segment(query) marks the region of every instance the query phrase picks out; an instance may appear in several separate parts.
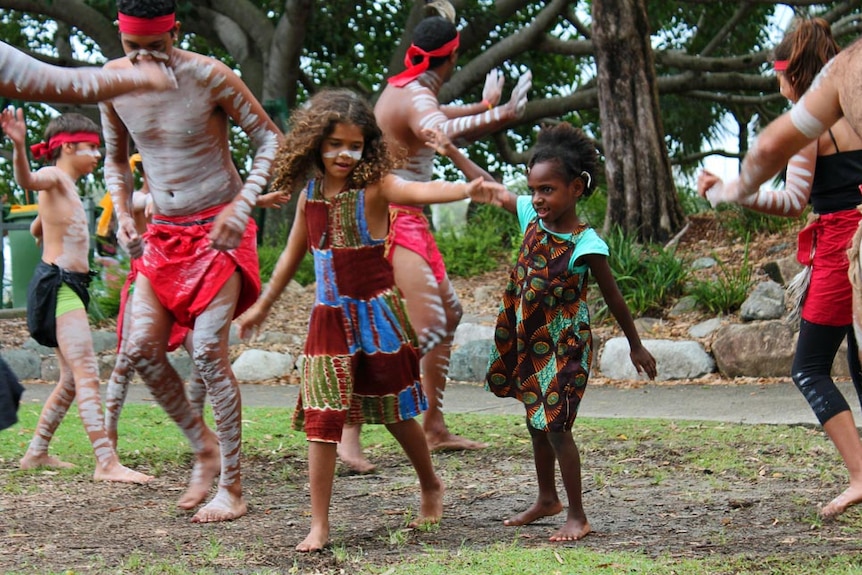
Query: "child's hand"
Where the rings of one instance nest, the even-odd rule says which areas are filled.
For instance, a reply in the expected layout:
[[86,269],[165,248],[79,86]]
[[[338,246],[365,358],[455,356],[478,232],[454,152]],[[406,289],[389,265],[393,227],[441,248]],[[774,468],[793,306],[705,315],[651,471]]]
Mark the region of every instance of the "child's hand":
[[496,106],[500,101],[502,97],[502,93],[505,80],[505,76],[500,73],[499,69],[495,68],[487,73],[482,95],[483,102],[491,106]]
[[256,336],[260,328],[267,316],[268,312],[259,300],[249,308],[239,317],[234,321],[237,327],[239,337],[243,340]]
[[24,121],[24,114],[23,109],[8,107],[1,112],[0,117],[0,127],[15,145],[24,145],[26,134],[26,125]]
[[515,118],[520,118],[523,114],[528,100],[527,95],[532,85],[532,74],[529,70],[520,76],[516,85],[512,92],[510,100],[506,105],[511,111]]
[[631,360],[639,374],[644,373],[648,376],[650,380],[654,380],[657,374],[656,363],[655,359],[645,347],[642,345],[631,349],[630,354]]
[[698,175],[697,182],[697,191],[701,198],[707,198],[707,191],[717,185],[723,184],[722,179],[708,170],[704,170]]
[[697,190],[699,195],[708,200],[713,208],[722,203],[738,203],[742,198],[742,189],[738,178],[725,182],[720,178],[711,172],[704,170],[699,174],[697,182]]
[[283,193],[278,191],[274,191],[265,194],[259,195],[256,201],[256,206],[263,208],[276,208],[286,204],[290,201],[292,195]]
[[477,178],[468,184],[468,191],[470,199],[476,202],[490,204],[499,207],[503,205],[504,198],[510,193],[505,186],[497,182],[485,180],[481,178]]
[[426,128],[421,131],[422,136],[426,139],[425,145],[435,150],[435,152],[445,157],[448,157],[450,151],[454,146],[448,136],[442,132],[439,128],[431,129]]

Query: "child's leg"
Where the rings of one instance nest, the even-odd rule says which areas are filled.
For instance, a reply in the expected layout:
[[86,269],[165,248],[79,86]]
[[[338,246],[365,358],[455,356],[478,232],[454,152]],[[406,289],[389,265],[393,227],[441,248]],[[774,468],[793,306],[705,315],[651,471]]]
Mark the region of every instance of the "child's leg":
[[420,515],[415,521],[411,522],[410,527],[439,522],[443,511],[443,497],[444,487],[434,470],[428,445],[422,427],[413,419],[385,426],[400,444],[413,465],[420,483],[421,495]]
[[309,441],[308,446],[309,481],[311,501],[311,528],[305,539],[296,546],[296,550],[302,552],[320,551],[328,544],[330,528],[329,521],[329,510],[332,494],[336,462],[336,444],[317,441]]
[[566,524],[550,537],[550,541],[571,541],[581,539],[592,530],[584,512],[582,500],[582,490],[581,467],[579,451],[573,439],[571,431],[546,434],[559,463],[561,474],[568,501],[568,510]]
[[527,427],[530,432],[534,456],[534,462],[537,475],[538,491],[537,499],[533,505],[524,511],[504,521],[505,526],[518,526],[531,523],[543,517],[555,515],[562,511],[563,506],[559,499],[555,482],[556,457],[546,432],[534,429],[528,422]]
[[337,447],[337,452],[338,456],[347,467],[356,473],[365,474],[375,472],[376,466],[367,459],[363,453],[360,441],[361,425],[345,424],[342,433],[341,441]]
[[142,483],[149,481],[152,477],[129,469],[121,465],[105,428],[99,386],[97,361],[92,343],[86,310],[78,308],[56,317],[58,348],[58,356],[62,355],[70,368],[75,382],[75,395],[77,400],[78,410],[96,457],[96,468],[94,474],[95,480]]
[[[191,367],[191,371],[187,387],[187,391],[190,404],[192,408],[197,414],[202,415],[204,411],[206,398],[206,387],[193,360]],[[194,357],[193,346],[193,331],[189,331],[182,345],[192,359]]]
[[27,451],[19,463],[20,469],[31,469],[43,466],[49,467],[68,468],[75,467],[70,463],[64,462],[54,457],[48,455],[49,443],[75,397],[75,386],[71,370],[63,358],[61,354],[57,354],[60,372],[60,376],[57,384],[43,406],[37,426]]

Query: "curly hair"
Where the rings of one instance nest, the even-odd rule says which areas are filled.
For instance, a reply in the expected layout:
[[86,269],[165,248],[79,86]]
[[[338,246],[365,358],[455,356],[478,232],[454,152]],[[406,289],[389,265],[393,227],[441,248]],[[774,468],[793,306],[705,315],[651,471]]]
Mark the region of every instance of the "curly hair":
[[808,90],[815,77],[826,63],[840,51],[840,47],[833,37],[829,23],[821,18],[803,18],[797,20],[791,31],[786,34],[782,40],[775,48],[773,52],[775,60],[787,60],[787,67],[784,73],[789,83],[796,95],[800,96]]
[[[66,113],[52,119],[45,128],[44,135],[44,141],[49,142],[51,138],[60,133],[78,133],[82,132],[87,133],[92,133],[101,136],[101,131],[98,125],[91,119],[83,115],[76,113]],[[49,157],[49,161],[56,161],[61,152],[61,148],[56,148],[51,153]]]
[[360,128],[364,138],[362,157],[348,176],[348,184],[351,189],[359,189],[380,180],[395,167],[395,161],[378,126],[371,106],[364,98],[348,89],[325,89],[315,95],[303,106],[294,110],[289,121],[290,128],[278,149],[273,167],[273,179],[270,188],[286,193],[292,193],[306,184],[309,179],[323,175],[324,168],[320,152],[322,144],[333,132],[337,124],[351,124]]
[[117,0],[117,10],[124,14],[141,18],[155,18],[176,12],[176,0]]
[[569,182],[581,177],[585,185],[582,197],[588,197],[595,188],[596,180],[596,171],[598,167],[598,154],[592,140],[581,130],[567,123],[563,122],[555,125],[543,127],[540,131],[528,162],[528,170],[538,163],[552,162],[557,164],[563,177]]

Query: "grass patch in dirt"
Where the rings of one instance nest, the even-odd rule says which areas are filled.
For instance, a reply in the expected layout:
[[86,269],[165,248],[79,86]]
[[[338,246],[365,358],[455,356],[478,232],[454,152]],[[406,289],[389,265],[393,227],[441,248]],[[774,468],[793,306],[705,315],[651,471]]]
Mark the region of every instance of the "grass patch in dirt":
[[394,440],[381,427],[367,426],[362,439],[379,471],[374,475],[348,476],[339,468],[332,505],[332,546],[321,553],[306,555],[292,551],[308,530],[310,520],[304,435],[289,430],[290,410],[279,408],[245,408],[243,479],[250,514],[232,523],[191,525],[190,514],[174,507],[189,476],[191,455],[183,436],[157,405],[128,404],[121,420],[120,455],[125,465],[157,476],[145,487],[92,482],[92,454],[76,412],[71,410],[52,444],[52,453],[78,465],[74,470],[18,471],[17,464],[37,423],[39,404],[24,404],[20,424],[0,434],[0,573],[237,573],[398,574],[537,573],[727,573],[857,573],[862,566],[862,512],[854,508],[834,522],[821,522],[816,509],[843,489],[847,474],[823,431],[804,426],[771,426],[681,421],[581,419],[573,430],[582,455],[585,507],[595,532],[577,544],[551,544],[546,539],[563,520],[561,515],[519,528],[504,528],[502,520],[532,503],[536,490],[530,443],[522,417],[451,414],[446,418],[454,430],[492,445],[483,451],[434,454],[435,467],[447,486],[443,524],[424,530],[406,528],[419,503],[415,476]]

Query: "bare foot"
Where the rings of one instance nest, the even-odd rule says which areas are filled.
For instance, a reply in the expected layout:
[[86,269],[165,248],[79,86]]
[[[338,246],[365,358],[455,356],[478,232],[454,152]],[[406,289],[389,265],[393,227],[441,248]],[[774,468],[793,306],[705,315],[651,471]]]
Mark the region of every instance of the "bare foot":
[[576,541],[581,539],[591,532],[591,526],[587,520],[579,521],[569,519],[564,526],[552,535],[550,536],[549,540],[555,542]]
[[832,519],[843,513],[848,508],[862,502],[862,489],[855,487],[851,485],[843,492],[820,510],[821,517],[825,519]]
[[102,467],[98,463],[94,472],[94,480],[101,481],[142,484],[151,481],[154,477],[129,469],[118,462],[114,462],[106,467]]
[[478,450],[486,448],[488,444],[472,440],[453,434],[447,430],[442,433],[426,433],[426,441],[431,452],[444,451]]
[[239,518],[247,513],[247,504],[242,496],[238,497],[232,494],[226,489],[220,487],[215,497],[195,514],[191,520],[194,523],[202,523],[228,521]]
[[208,494],[213,482],[220,472],[220,454],[217,441],[214,448],[211,446],[198,454],[189,482],[189,486],[176,505],[183,509],[192,509],[203,501]]
[[442,482],[438,481],[438,485],[433,488],[423,490],[421,494],[420,512],[420,516],[409,524],[409,527],[414,528],[426,525],[436,524],[440,522],[443,512],[443,495],[445,490]]
[[329,545],[329,531],[328,527],[312,527],[309,533],[303,541],[295,547],[296,551],[303,552],[317,552],[322,551],[325,547]]
[[40,454],[33,454],[28,451],[19,461],[19,466],[21,470],[34,469],[41,467],[60,468],[75,468],[74,464],[62,461],[55,457],[50,456],[46,453]]
[[526,510],[510,518],[503,521],[505,526],[519,526],[531,523],[541,518],[555,515],[559,513],[563,510],[563,504],[558,500],[552,503],[542,503],[538,501]]
[[338,443],[337,452],[339,458],[350,471],[357,474],[368,474],[372,473],[376,470],[376,466],[365,458],[364,454],[359,449],[358,453],[354,453],[353,449],[349,449],[344,443]]

